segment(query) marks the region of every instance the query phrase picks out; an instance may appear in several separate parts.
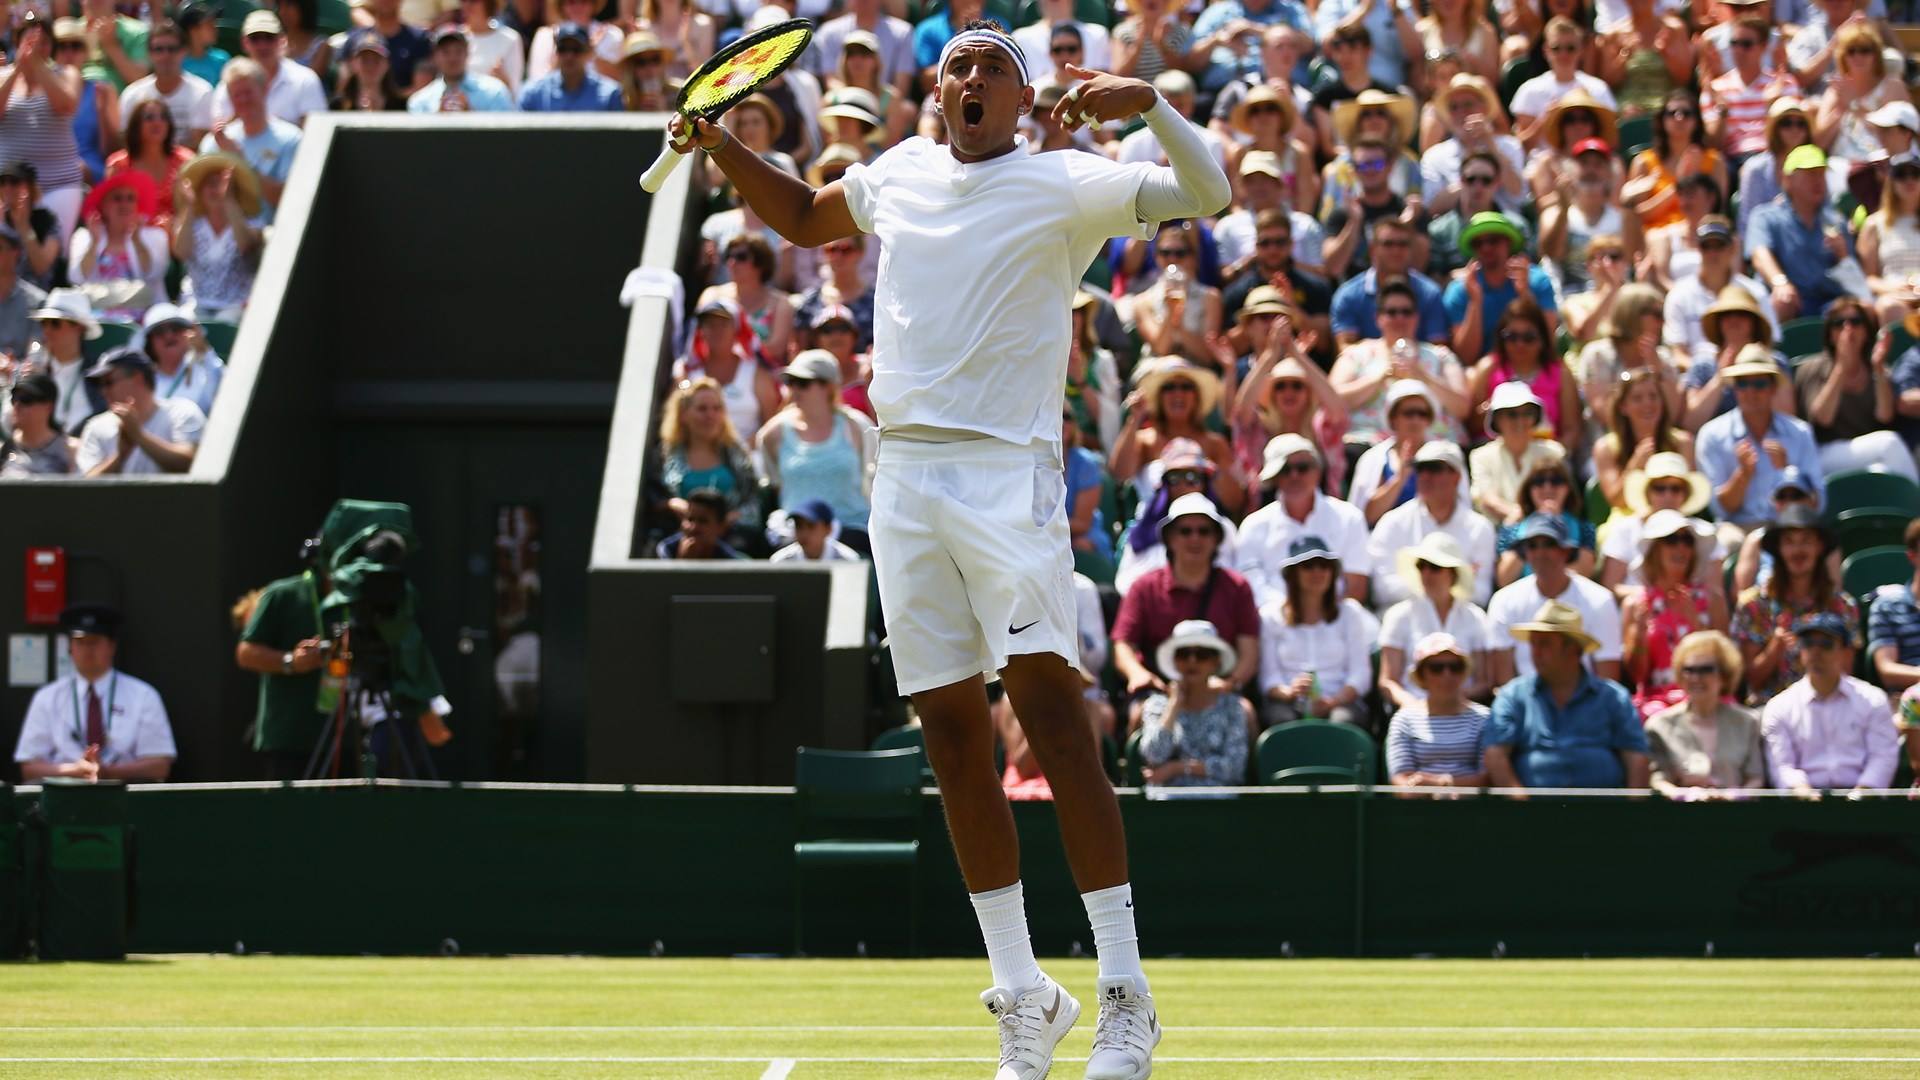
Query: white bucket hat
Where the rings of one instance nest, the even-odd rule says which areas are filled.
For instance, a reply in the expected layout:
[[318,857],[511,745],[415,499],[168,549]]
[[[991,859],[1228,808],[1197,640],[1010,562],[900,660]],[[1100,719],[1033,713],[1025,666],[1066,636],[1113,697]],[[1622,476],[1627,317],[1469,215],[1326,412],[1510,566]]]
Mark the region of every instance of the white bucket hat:
[[1655,544],[1672,535],[1686,533],[1694,539],[1696,553],[1696,569],[1712,560],[1718,537],[1713,526],[1671,509],[1663,509],[1655,512],[1647,518],[1642,535],[1638,542],[1639,562],[1644,566],[1644,560]]
[[1454,580],[1451,590],[1456,601],[1471,600],[1474,586],[1472,564],[1464,555],[1458,540],[1450,534],[1434,531],[1423,537],[1417,546],[1401,548],[1396,557],[1396,564],[1399,575],[1408,586],[1412,596],[1424,596],[1425,592],[1418,564],[1424,562],[1454,570]]
[[1164,545],[1166,531],[1180,518],[1188,516],[1203,516],[1216,523],[1223,539],[1227,536],[1230,527],[1227,520],[1204,492],[1191,492],[1172,501],[1159,528]]
[[1495,426],[1495,419],[1500,412],[1528,407],[1537,409],[1541,417],[1545,416],[1545,405],[1526,383],[1510,381],[1501,384],[1494,390],[1488,408],[1485,430],[1489,440],[1496,440],[1500,438]]
[[1219,670],[1224,671],[1232,669],[1238,661],[1234,647],[1224,640],[1211,622],[1203,619],[1191,619],[1178,623],[1171,634],[1157,649],[1155,659],[1162,676],[1170,676],[1175,670],[1174,660],[1177,650],[1190,647],[1206,647],[1215,650],[1220,656]]
[[1317,465],[1324,465],[1319,448],[1310,440],[1297,433],[1290,432],[1277,435],[1269,441],[1263,451],[1263,464],[1259,477],[1261,482],[1269,482],[1276,478],[1292,456],[1302,453],[1311,455]]
[[96,340],[102,336],[102,327],[93,311],[90,299],[84,291],[76,288],[56,288],[47,293],[41,307],[29,313],[28,318],[35,321],[60,320],[76,322],[83,326],[85,340]]

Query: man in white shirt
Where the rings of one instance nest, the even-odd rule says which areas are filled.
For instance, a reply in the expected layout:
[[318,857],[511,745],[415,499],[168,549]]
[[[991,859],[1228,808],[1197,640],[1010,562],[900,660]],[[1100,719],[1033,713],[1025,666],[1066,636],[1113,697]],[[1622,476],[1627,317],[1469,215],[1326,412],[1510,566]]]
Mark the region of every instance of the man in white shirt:
[[1372,564],[1367,546],[1368,532],[1363,516],[1350,504],[1321,493],[1324,465],[1319,449],[1312,441],[1294,432],[1274,436],[1265,447],[1260,483],[1275,486],[1274,498],[1243,520],[1234,566],[1254,589],[1256,604],[1262,607],[1285,598],[1285,583],[1279,571],[1293,541],[1304,535],[1321,536],[1341,557],[1346,596],[1365,603]]
[[1516,677],[1534,674],[1532,655],[1511,633],[1514,626],[1530,622],[1546,600],[1557,600],[1579,611],[1586,632],[1598,643],[1598,648],[1587,655],[1586,662],[1595,675],[1618,682],[1621,676],[1622,644],[1620,613],[1612,592],[1591,579],[1569,572],[1568,565],[1578,550],[1576,539],[1570,537],[1560,517],[1536,512],[1522,523],[1517,544],[1533,572],[1496,593],[1487,608],[1491,630],[1489,665],[1492,685],[1499,687]]
[[1464,483],[1467,471],[1464,453],[1456,442],[1435,439],[1424,444],[1414,455],[1415,498],[1387,512],[1373,529],[1368,548],[1373,577],[1373,607],[1381,612],[1411,595],[1410,587],[1397,571],[1397,557],[1401,549],[1415,547],[1428,535],[1439,531],[1453,537],[1474,569],[1474,602],[1484,604],[1492,592],[1496,547],[1493,527],[1472,508]]
[[1612,90],[1603,80],[1578,69],[1580,54],[1586,42],[1585,31],[1564,16],[1556,16],[1548,21],[1543,34],[1550,71],[1523,82],[1517,89],[1511,103],[1514,133],[1527,145],[1532,146],[1539,134],[1541,121],[1553,104],[1577,89],[1582,89],[1609,109],[1618,110]]
[[787,512],[794,526],[795,541],[774,552],[768,561],[775,563],[794,562],[857,561],[861,558],[855,550],[833,538],[834,515],[831,506],[823,500],[807,500]]
[[184,71],[184,34],[171,20],[163,20],[150,32],[148,50],[153,72],[129,85],[120,96],[120,119],[123,132],[131,126],[133,111],[144,102],[157,99],[166,105],[174,121],[177,145],[195,147],[211,127],[211,99],[214,88],[203,79]]
[[164,781],[177,754],[165,707],[158,692],[148,683],[114,669],[121,619],[118,610],[104,605],[82,604],[68,606],[60,616],[60,631],[68,637],[73,673],[41,687],[30,701],[13,755],[24,783],[36,783],[50,776],[87,780]]
[[885,433],[874,476],[870,534],[898,687],[912,696],[940,787],[957,860],[982,930],[995,983],[982,997],[1000,1032],[1001,1080],[1039,1080],[1080,1011],[1078,1002],[1037,966],[1027,925],[1015,830],[993,762],[992,725],[983,676],[999,675],[1052,788],[1068,857],[1085,905],[1099,962],[1099,1014],[1086,1074],[1089,1080],[1146,1080],[1161,1032],[1140,959],[1121,817],[1087,728],[1059,444],[1073,300],[1086,265],[1116,236],[1150,237],[1157,221],[1216,215],[1231,197],[1224,171],[1185,118],[1143,81],[1069,67],[1065,74],[1081,79],[1054,111],[1068,130],[1145,116],[1172,165],[1120,164],[1086,153],[1031,154],[1016,130],[1036,95],[1017,43],[991,23],[974,20],[948,40],[935,67],[948,143],[910,137],[819,190],[774,167],[706,118],[673,117],[669,133],[680,147],[702,146],[759,217],[795,245],[812,248],[861,230],[881,239],[892,269],[879,280],[869,396]]
[[109,410],[92,418],[83,430],[75,469],[88,477],[185,473],[191,466],[205,421],[204,413],[188,399],[157,397],[154,363],[143,351],[130,346],[113,349],[103,355],[86,377],[98,384],[109,402]]
[[[318,76],[302,64],[287,61],[284,56],[286,41],[281,22],[272,11],[256,10],[247,16],[242,25],[244,51],[264,70],[267,88],[266,102],[269,115],[295,125],[303,125],[307,114],[327,110],[326,95]],[[211,108],[212,123],[218,124],[235,116],[225,80],[214,90]]]

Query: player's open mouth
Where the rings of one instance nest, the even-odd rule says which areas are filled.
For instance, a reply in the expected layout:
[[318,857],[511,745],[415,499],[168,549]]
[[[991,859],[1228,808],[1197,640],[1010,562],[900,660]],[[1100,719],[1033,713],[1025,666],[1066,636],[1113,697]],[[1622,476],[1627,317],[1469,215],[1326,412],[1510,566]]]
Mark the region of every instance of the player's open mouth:
[[978,126],[984,118],[984,104],[977,100],[968,100],[963,102],[961,112],[963,123],[969,127]]

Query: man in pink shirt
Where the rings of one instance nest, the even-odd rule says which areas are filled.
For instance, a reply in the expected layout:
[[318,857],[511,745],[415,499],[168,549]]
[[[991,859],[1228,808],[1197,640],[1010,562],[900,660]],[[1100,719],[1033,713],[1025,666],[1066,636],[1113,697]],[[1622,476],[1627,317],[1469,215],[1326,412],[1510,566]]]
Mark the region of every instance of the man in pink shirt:
[[1735,22],[1728,39],[1733,58],[1732,68],[1710,81],[1700,100],[1710,143],[1718,144],[1729,159],[1730,170],[1735,172],[1745,159],[1766,149],[1765,118],[1771,100],[1800,93],[1799,85],[1792,75],[1783,70],[1775,71],[1763,70],[1763,62],[1772,27],[1764,18],[1746,15]]
[[1769,700],[1763,712],[1763,734],[1774,787],[1816,800],[1822,791],[1847,793],[1888,787],[1896,769],[1899,741],[1888,699],[1881,689],[1846,673],[1854,667],[1850,627],[1841,615],[1823,610],[1800,618],[1793,626],[1806,668],[1805,676]]

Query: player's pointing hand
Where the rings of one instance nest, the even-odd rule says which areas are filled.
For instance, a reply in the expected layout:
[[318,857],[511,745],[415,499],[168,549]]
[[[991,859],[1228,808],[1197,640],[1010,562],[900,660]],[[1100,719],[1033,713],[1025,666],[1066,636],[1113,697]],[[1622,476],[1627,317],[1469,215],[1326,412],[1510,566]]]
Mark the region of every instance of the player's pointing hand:
[[1068,63],[1063,70],[1073,78],[1085,80],[1067,93],[1053,110],[1053,117],[1069,132],[1087,124],[1127,120],[1152,108],[1157,98],[1157,93],[1150,84],[1140,80],[1087,69]]

